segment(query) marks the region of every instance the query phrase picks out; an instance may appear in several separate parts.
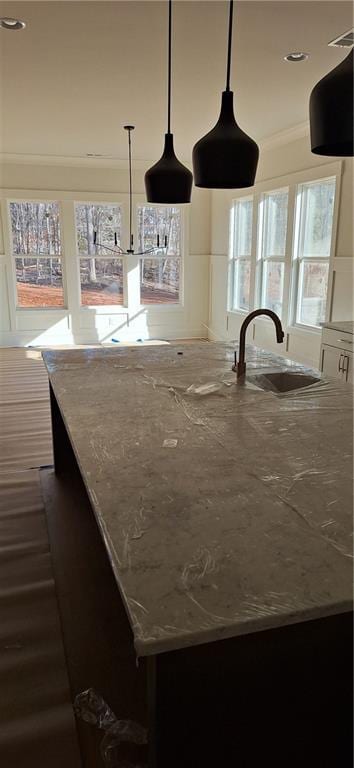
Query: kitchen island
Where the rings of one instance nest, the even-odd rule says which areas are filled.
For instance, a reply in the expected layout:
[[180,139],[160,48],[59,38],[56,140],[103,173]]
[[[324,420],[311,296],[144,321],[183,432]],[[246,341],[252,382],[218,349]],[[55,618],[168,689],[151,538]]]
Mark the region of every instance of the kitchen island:
[[[340,694],[343,707],[348,701],[350,681],[352,586],[352,388],[325,378],[301,387],[311,372],[292,362],[248,346],[246,379],[237,383],[232,368],[234,345],[204,344],[165,347],[60,351],[43,353],[50,381],[56,475],[70,493],[70,476],[76,473],[82,481],[82,501],[94,513],[126,613],[137,658],[147,679],[151,767],[229,765],[256,766],[262,753],[276,765],[330,766],[335,753],[342,767],[348,764],[348,712],[334,719],[332,699]],[[279,392],[265,376],[282,371],[298,375],[295,389]],[[285,758],[283,751],[295,728],[298,738]],[[270,750],[260,741],[278,734]],[[319,749],[320,730],[326,731],[327,745]]]

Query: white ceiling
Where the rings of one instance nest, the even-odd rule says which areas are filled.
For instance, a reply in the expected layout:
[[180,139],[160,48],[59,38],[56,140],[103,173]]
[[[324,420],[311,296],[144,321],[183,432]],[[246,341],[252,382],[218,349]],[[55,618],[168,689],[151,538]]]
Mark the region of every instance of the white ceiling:
[[[125,123],[135,123],[134,159],[157,159],[161,153],[166,111],[166,48],[167,2],[144,1],[36,2],[1,2],[0,15],[21,18],[28,24],[24,31],[12,32],[0,30],[2,95],[2,153],[75,156],[97,153],[126,158],[126,135],[122,128]],[[242,128],[259,140],[307,120],[309,94],[316,81],[345,57],[346,51],[327,46],[328,42],[352,26],[352,3],[339,1],[257,1],[235,2],[232,84],[236,97],[236,114]],[[190,160],[193,144],[214,125],[218,114],[221,92],[224,88],[228,5],[225,1],[176,0],[174,4],[173,57],[173,127],[176,150],[181,159]],[[306,63],[290,64],[282,60],[285,54],[295,50],[307,51],[311,57]]]

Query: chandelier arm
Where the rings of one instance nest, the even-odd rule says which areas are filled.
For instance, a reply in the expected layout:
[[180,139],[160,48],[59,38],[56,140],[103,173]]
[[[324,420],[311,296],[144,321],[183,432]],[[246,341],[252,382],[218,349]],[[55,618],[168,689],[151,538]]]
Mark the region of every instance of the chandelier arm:
[[135,252],[130,250],[129,251],[125,251],[117,246],[117,249],[110,248],[109,246],[96,242],[95,245],[106,249],[118,256],[125,256],[130,255],[141,256],[148,255],[157,251],[167,251],[167,246],[152,247],[152,248],[142,252],[133,253]]
[[119,255],[124,255],[125,253],[123,249],[118,246],[117,245],[115,249],[104,244],[97,242],[95,242],[95,246],[103,248],[112,252]]
[[149,255],[149,254],[160,251],[165,250],[167,250],[167,247],[155,247],[146,251],[140,252],[135,253],[134,255],[139,256]]

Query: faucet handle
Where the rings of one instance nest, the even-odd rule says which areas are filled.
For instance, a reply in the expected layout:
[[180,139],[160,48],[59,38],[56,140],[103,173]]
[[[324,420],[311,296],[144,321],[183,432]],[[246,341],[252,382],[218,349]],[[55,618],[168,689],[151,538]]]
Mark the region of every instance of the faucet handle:
[[237,354],[235,350],[234,355],[234,365],[232,366],[232,370],[236,372],[237,372]]

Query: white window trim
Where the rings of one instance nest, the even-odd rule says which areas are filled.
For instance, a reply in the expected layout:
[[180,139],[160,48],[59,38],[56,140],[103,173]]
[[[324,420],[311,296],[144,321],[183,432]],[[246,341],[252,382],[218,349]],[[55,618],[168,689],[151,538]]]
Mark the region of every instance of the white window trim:
[[[62,314],[68,312],[68,304],[67,285],[65,265],[65,250],[63,232],[62,202],[60,196],[56,194],[51,194],[50,196],[38,194],[33,198],[33,193],[28,196],[18,196],[14,195],[7,197],[4,201],[6,208],[6,216],[4,220],[7,224],[8,240],[8,246],[6,250],[10,257],[10,278],[9,293],[13,300],[9,302],[10,306],[10,310],[21,313],[26,312],[53,312]],[[11,203],[57,203],[59,207],[60,233],[61,235],[61,250],[60,254],[54,256],[49,254],[48,255],[26,254],[22,255],[14,253],[13,248],[11,213],[10,207]],[[56,258],[60,259],[62,267],[63,305],[54,307],[48,306],[43,306],[31,307],[21,306],[18,302],[17,280],[16,273],[16,258],[40,258],[45,259]]]
[[[311,331],[317,334],[321,333],[322,329],[318,327],[302,323],[297,320],[299,307],[298,304],[300,275],[301,271],[301,263],[312,262],[315,258],[317,263],[326,263],[329,267],[327,287],[326,310],[324,322],[329,321],[330,311],[330,300],[332,289],[333,260],[335,255],[335,245],[337,230],[339,196],[340,178],[338,179],[337,174],[331,174],[317,179],[311,180],[308,184],[314,184],[318,181],[325,181],[335,178],[335,195],[333,211],[333,217],[330,252],[328,257],[301,257],[298,255],[299,245],[297,234],[304,235],[301,226],[302,222],[303,210],[298,211],[298,202],[296,198],[301,182],[296,185],[294,207],[294,233],[292,247],[291,281],[289,327],[292,329]],[[298,227],[295,226],[299,214],[299,218]]]
[[[230,210],[229,221],[229,239],[228,262],[228,281],[227,302],[228,312],[232,314],[237,314],[245,316],[252,310],[250,309],[234,308],[234,291],[235,279],[234,279],[236,264],[239,261],[250,261],[251,270],[250,279],[250,288],[249,305],[251,309],[253,301],[252,288],[253,251],[254,247],[254,229],[255,199],[253,194],[245,194],[233,200]],[[236,202],[247,202],[252,200],[252,230],[251,251],[249,256],[234,256],[234,236],[235,230]]]
[[[289,262],[291,263],[288,252],[287,247],[289,243],[288,237],[289,223],[289,209],[290,187],[286,185],[270,190],[264,191],[258,196],[257,214],[258,218],[257,225],[257,242],[256,265],[256,288],[255,295],[259,307],[264,305],[263,299],[264,287],[263,272],[265,263],[284,263],[284,268],[283,293],[282,304],[281,321],[283,322],[288,315],[288,297],[286,291],[287,282],[286,278],[288,269]],[[285,247],[284,256],[264,256],[265,221],[265,201],[266,197],[280,192],[287,192],[288,197]]]
[[[168,207],[177,208],[180,212],[181,234],[181,254],[177,257],[170,256],[170,258],[180,258],[180,278],[179,301],[174,303],[168,304],[151,303],[145,304],[140,301],[140,256],[137,257],[139,274],[139,310],[149,310],[167,313],[180,312],[184,310],[185,291],[184,286],[184,269],[185,255],[188,251],[189,237],[187,222],[187,211],[185,205],[169,204],[165,205],[148,203],[142,195],[142,201],[136,203],[134,211],[134,222],[135,242],[138,243],[138,220],[137,211],[140,206],[155,208]],[[152,254],[150,258],[157,258],[161,259],[166,258],[163,254],[156,256]]]
[[73,201],[74,215],[75,249],[75,254],[77,261],[76,268],[77,278],[79,289],[79,305],[80,311],[93,312],[91,311],[106,309],[109,314],[119,312],[128,311],[128,305],[126,300],[128,296],[127,273],[127,256],[118,254],[115,257],[113,253],[106,255],[97,254],[93,257],[101,260],[119,258],[123,260],[123,304],[98,304],[82,305],[81,300],[80,260],[91,256],[81,255],[78,251],[77,243],[78,239],[78,235],[76,219],[76,205],[85,205],[89,204],[94,205],[115,205],[120,208],[121,216],[121,242],[123,239],[122,235],[127,229],[126,209],[124,203],[116,198],[110,201],[99,199],[84,200],[80,198]]
[[[329,271],[326,308],[326,322],[330,318],[334,260],[336,250],[341,184],[341,180],[343,165],[342,161],[335,162],[317,166],[259,182],[254,185],[251,192],[247,190],[239,190],[230,202],[230,222],[234,204],[240,199],[245,198],[247,193],[253,197],[253,223],[251,261],[251,271],[250,312],[259,307],[258,300],[260,293],[260,282],[257,273],[257,256],[259,245],[259,236],[260,232],[258,224],[260,199],[264,193],[270,193],[285,188],[289,189],[288,206],[288,220],[286,244],[283,308],[283,319],[282,323],[285,333],[290,332],[296,335],[307,334],[318,337],[323,329],[294,323],[293,318],[294,289],[291,277],[292,258],[294,243],[295,198],[297,186],[303,183],[320,181],[332,177],[336,177],[336,185],[333,218],[331,249],[329,260]],[[244,318],[249,312],[230,308],[230,273],[228,279],[228,299],[227,314],[234,315]],[[272,322],[269,318],[260,316],[256,322],[268,323]]]
[[[129,287],[129,295],[126,285],[124,291],[125,304],[81,306],[79,270],[79,260],[77,253],[75,211],[74,202],[89,203],[108,203],[120,205],[122,212],[121,242],[125,249],[128,239],[128,218],[129,195],[125,193],[89,192],[81,192],[66,190],[41,190],[2,188],[0,195],[1,218],[3,223],[3,255],[7,268],[7,288],[9,300],[10,331],[17,331],[18,317],[24,313],[37,313],[58,319],[69,317],[69,328],[73,322],[80,327],[80,319],[89,313],[97,315],[123,315],[133,320],[138,313],[147,313],[156,325],[160,323],[159,317],[165,314],[181,314],[185,312],[185,260],[189,253],[189,233],[190,211],[187,205],[176,206],[181,210],[181,262],[179,303],[167,305],[159,304],[140,304],[140,292],[139,279],[134,278]],[[44,202],[47,201],[58,202],[60,207],[61,233],[61,254],[63,278],[64,307],[22,307],[17,304],[17,295],[15,261],[13,256],[11,220],[9,202]],[[134,193],[133,204],[133,232],[137,243],[137,205],[147,205],[145,196],[140,193]],[[126,277],[139,267],[139,257],[133,255],[124,257],[127,261]]]

